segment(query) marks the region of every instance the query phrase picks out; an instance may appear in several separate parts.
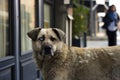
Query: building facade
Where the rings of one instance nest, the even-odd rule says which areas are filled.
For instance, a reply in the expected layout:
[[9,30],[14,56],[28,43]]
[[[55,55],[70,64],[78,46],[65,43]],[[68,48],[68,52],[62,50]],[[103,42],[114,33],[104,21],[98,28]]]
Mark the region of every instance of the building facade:
[[[64,31],[69,30],[67,29],[66,28],[67,14],[67,8],[65,3],[64,2],[65,0],[0,0],[0,80],[31,80],[40,79],[40,72],[34,62],[32,55],[31,40],[27,37],[26,33],[36,27],[42,27],[40,28],[47,27],[53,27],[60,28]],[[70,0],[67,0],[68,1]]]

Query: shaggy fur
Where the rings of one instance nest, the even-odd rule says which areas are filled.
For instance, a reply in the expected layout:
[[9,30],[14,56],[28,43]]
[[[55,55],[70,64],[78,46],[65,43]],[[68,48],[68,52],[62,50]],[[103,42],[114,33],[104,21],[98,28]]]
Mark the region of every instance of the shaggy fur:
[[[30,31],[28,34],[28,35],[32,40],[34,56],[36,60],[36,62],[44,77],[44,80],[120,80],[120,46],[107,47],[101,48],[84,48],[72,47],[68,48],[68,46],[62,42],[64,41],[59,39],[58,35],[63,38],[64,35],[62,31],[58,29],[54,29],[58,32],[56,36],[56,32],[50,28],[51,29],[44,29],[46,30],[41,32],[41,29],[39,29],[37,34],[36,38],[39,38],[43,33],[45,36],[45,41],[41,42],[40,42],[36,39],[35,38],[34,33],[37,31]],[[41,47],[45,45],[45,43],[52,45],[54,54],[53,56],[44,54],[42,55],[41,51],[43,48]],[[53,35],[57,38],[56,41],[49,41],[51,35]],[[34,36],[34,39],[32,39],[33,37]],[[33,36],[31,36],[32,34]]]

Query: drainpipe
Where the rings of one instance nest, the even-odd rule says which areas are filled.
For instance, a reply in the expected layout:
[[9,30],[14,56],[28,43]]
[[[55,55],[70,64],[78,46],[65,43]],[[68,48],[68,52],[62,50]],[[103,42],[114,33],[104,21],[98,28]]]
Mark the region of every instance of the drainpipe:
[[73,15],[72,17],[73,13],[73,8],[72,7],[68,7],[67,10],[67,15],[68,13],[67,17],[68,23],[68,28],[67,26],[68,30],[67,28],[68,32],[68,45],[69,47],[72,46],[72,25]]
[[44,26],[44,0],[39,0],[39,9],[38,7],[39,11],[38,14],[39,12],[39,27],[43,28]]
[[90,22],[90,26],[89,28],[90,32],[90,35],[93,36],[93,9],[92,11],[93,4],[93,0],[90,0],[90,20],[89,18]]
[[72,23],[73,17],[72,16],[68,14],[68,45],[69,47],[72,46]]
[[[38,11],[38,26],[37,27],[45,28],[44,27],[44,0],[38,0],[38,9],[37,7]],[[42,74],[41,73],[39,69],[37,67],[37,79],[35,80],[43,80]]]
[[20,41],[20,40],[19,36],[20,38],[19,33],[19,27],[20,29],[19,24],[19,0],[14,0],[14,31],[15,31],[14,35],[14,39],[15,43],[14,46],[15,60],[15,80],[21,80],[20,77],[20,43],[19,45]]

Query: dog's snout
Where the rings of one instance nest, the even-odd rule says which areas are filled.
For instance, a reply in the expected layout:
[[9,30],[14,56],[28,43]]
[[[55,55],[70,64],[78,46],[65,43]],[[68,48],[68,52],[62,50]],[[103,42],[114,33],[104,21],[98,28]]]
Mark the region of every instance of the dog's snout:
[[51,54],[52,48],[51,46],[47,45],[48,46],[44,46],[44,52],[47,56],[47,54]]
[[51,50],[51,46],[46,46],[44,47],[45,51],[50,51]]
[[45,55],[52,55],[53,57],[54,53],[53,48],[51,45],[45,45],[43,48],[42,54]]

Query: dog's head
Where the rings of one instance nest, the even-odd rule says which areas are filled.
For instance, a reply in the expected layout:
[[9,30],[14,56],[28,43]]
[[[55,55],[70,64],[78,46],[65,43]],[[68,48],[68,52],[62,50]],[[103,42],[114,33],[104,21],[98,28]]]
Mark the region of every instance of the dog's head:
[[36,28],[32,30],[33,31],[28,32],[28,36],[32,39],[33,50],[36,52],[40,52],[38,53],[43,56],[44,55],[49,55],[54,56],[57,51],[58,53],[61,49],[63,44],[63,39],[64,41],[65,34],[62,30],[55,28]]

